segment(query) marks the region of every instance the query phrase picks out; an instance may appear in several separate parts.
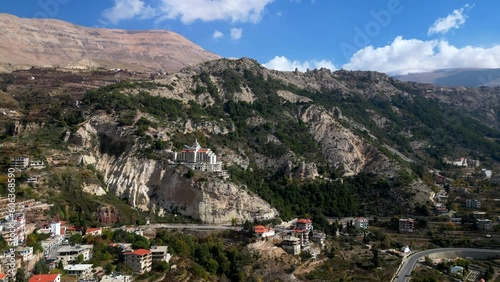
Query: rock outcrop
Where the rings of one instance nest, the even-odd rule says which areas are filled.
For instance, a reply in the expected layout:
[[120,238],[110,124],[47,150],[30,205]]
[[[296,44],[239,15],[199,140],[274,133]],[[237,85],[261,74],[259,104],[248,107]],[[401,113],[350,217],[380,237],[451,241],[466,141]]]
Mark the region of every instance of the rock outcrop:
[[[206,174],[200,175],[200,179],[195,180],[184,177],[185,169],[175,164],[149,159],[140,159],[134,156],[131,150],[116,156],[105,153],[101,153],[95,148],[89,148],[95,156],[85,155],[81,158],[86,162],[94,162],[95,167],[103,176],[108,191],[127,201],[131,205],[139,209],[162,215],[166,212],[172,212],[191,217],[209,223],[230,223],[234,219],[240,222],[257,219],[271,219],[278,216],[278,212],[267,203],[259,197],[246,190],[244,186],[240,186],[222,179],[214,175]],[[91,139],[102,130],[106,130],[107,125],[86,123],[77,133],[83,140],[83,144],[91,146]],[[90,193],[96,193],[96,189],[85,189]],[[117,132],[105,132],[109,134],[117,134]],[[101,118],[95,117],[93,123]]]

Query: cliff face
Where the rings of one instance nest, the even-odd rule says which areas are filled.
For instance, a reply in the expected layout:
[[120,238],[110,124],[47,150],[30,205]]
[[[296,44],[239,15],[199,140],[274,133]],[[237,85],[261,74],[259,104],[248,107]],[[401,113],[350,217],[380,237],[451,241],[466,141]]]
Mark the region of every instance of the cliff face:
[[83,161],[87,164],[92,164],[102,173],[108,191],[127,201],[132,206],[145,211],[150,211],[161,216],[166,212],[172,212],[191,217],[209,223],[230,223],[234,219],[242,222],[246,220],[263,219],[272,219],[278,215],[277,211],[259,197],[245,190],[245,187],[226,181],[210,174],[203,175],[204,180],[195,181],[183,176],[184,168],[162,161],[146,159],[139,159],[133,155],[134,148],[117,156],[99,152],[98,148],[100,144],[92,140],[97,135],[102,133],[115,134],[117,138],[124,137],[114,132],[107,131],[108,126],[101,124],[105,117],[99,116],[87,123],[75,134],[85,141],[81,144],[85,147],[90,146],[91,156],[84,156]]
[[169,72],[179,70],[184,67],[220,57],[205,50],[178,34],[168,31],[129,31],[114,29],[100,29],[84,27],[57,20],[41,19],[25,19],[6,14],[0,14],[0,62],[6,70],[14,65],[29,66],[56,66],[77,69],[85,69],[98,67],[127,69],[137,71],[162,69]]

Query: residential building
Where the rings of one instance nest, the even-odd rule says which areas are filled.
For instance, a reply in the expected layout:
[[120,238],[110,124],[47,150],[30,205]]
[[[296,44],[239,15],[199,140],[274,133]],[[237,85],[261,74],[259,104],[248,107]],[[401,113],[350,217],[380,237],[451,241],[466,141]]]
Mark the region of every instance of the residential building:
[[436,213],[439,215],[448,213],[449,211],[443,203],[436,203],[434,207]]
[[313,230],[312,221],[311,219],[298,219],[296,223],[296,229],[301,230],[305,230],[309,232]]
[[399,232],[404,233],[410,233],[414,231],[415,224],[414,219],[409,218],[407,219],[399,219]]
[[254,227],[254,232],[257,237],[263,238],[275,236],[275,230],[272,228],[266,228],[266,227],[262,225],[258,225]]
[[367,229],[369,224],[367,219],[363,217],[359,217],[354,220],[354,227],[357,229]]
[[476,222],[478,229],[486,231],[492,231],[493,229],[491,220],[487,219],[478,219]]
[[34,258],[33,247],[25,246],[18,246],[16,249],[16,256],[21,257],[23,260],[23,262],[27,262]]
[[66,274],[75,276],[79,277],[83,277],[81,278],[92,276],[92,271],[93,265],[91,264],[72,264],[64,267],[64,270],[68,273]]
[[318,244],[323,248],[325,247],[326,234],[324,233],[318,232],[314,232],[312,239],[312,241]]
[[6,221],[0,223],[0,231],[1,235],[5,238],[9,238],[10,242],[9,241],[10,246],[16,247],[23,244],[25,242],[26,230],[26,223],[24,211],[23,213],[19,213],[11,215],[6,216]]
[[473,215],[474,218],[479,220],[480,219],[485,219],[486,217],[486,212],[477,211],[473,211],[472,215]]
[[168,246],[152,246],[150,250],[152,254],[152,261],[155,262],[163,262],[161,261],[169,262],[171,258],[171,254],[168,253]]
[[478,209],[481,208],[481,201],[480,201],[476,199],[466,199],[466,207],[469,208],[474,208]]
[[75,263],[80,255],[82,256],[83,261],[87,261],[92,258],[92,253],[93,245],[77,245],[73,246],[67,245],[62,245],[58,250],[57,262],[62,261],[64,266],[70,263]]
[[0,282],[7,282],[9,279],[8,275],[4,274],[5,273],[0,273]]
[[44,251],[44,255],[48,255],[50,253],[58,249],[62,244],[64,240],[64,237],[62,236],[55,236],[48,239],[42,241],[41,244]]
[[37,275],[33,275],[29,280],[29,282],[60,282],[61,280],[61,275],[59,274],[35,274]]
[[292,231],[291,235],[299,239],[300,246],[303,248],[307,248],[309,245],[309,234],[310,232],[305,229],[300,229],[294,228]]
[[132,280],[132,276],[122,275],[104,275],[100,281],[101,282],[131,282]]
[[11,159],[11,166],[12,166],[19,169],[24,169],[28,167],[29,165],[29,157],[20,156],[22,157],[18,157]]
[[139,273],[143,273],[151,271],[152,267],[152,252],[149,250],[142,249],[138,249],[131,252],[128,252],[124,253],[124,260],[125,264],[129,266],[133,271]]
[[458,160],[452,161],[451,164],[455,166],[467,167],[468,166],[467,159],[462,157]]
[[222,171],[222,162],[217,161],[217,156],[211,149],[207,148],[202,148],[196,139],[192,147],[185,145],[184,149],[180,152],[174,153],[174,160],[194,170],[205,171],[218,172]]
[[300,239],[296,237],[290,236],[285,236],[283,239],[282,244],[282,248],[287,252],[293,255],[297,255],[300,254],[301,250],[301,248]]
[[85,234],[85,236],[89,235],[94,236],[98,236],[102,235],[102,228],[87,228]]
[[40,169],[45,168],[45,163],[43,161],[39,160],[31,160],[29,163],[29,167],[31,168]]

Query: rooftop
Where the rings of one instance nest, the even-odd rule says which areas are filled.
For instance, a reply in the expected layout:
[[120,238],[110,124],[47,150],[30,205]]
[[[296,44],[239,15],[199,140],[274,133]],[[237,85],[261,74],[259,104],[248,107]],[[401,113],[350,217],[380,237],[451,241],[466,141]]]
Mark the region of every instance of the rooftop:
[[298,223],[304,224],[311,223],[312,223],[312,220],[310,219],[298,219],[297,222]]
[[152,253],[151,252],[150,250],[142,249],[138,249],[131,252],[127,252],[123,254],[126,255],[137,255],[142,256],[148,254]]
[[74,264],[72,265],[68,265],[64,267],[64,270],[69,271],[84,271],[92,268],[93,265],[91,264]]
[[56,280],[60,275],[61,274],[36,274],[29,279],[29,282],[52,282]]

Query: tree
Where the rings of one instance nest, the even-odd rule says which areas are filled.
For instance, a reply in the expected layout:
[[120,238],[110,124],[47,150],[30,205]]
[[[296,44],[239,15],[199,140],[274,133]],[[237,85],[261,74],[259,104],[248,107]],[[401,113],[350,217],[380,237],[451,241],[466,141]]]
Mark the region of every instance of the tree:
[[40,260],[35,263],[33,273],[36,274],[47,274],[49,271],[47,264],[42,260]]
[[76,262],[79,264],[83,262],[84,261],[84,257],[83,254],[79,254],[76,259]]
[[433,265],[433,261],[429,256],[425,256],[425,264],[429,266],[432,266]]
[[83,242],[83,238],[81,234],[79,233],[75,233],[77,234],[72,235],[69,239],[70,244],[81,244]]
[[380,265],[380,259],[378,255],[379,255],[379,252],[377,248],[373,248],[372,250],[373,256],[372,261],[374,265],[374,267],[379,267]]
[[22,269],[18,269],[15,276],[15,282],[25,282],[27,281],[26,276],[25,270],[21,268]]

